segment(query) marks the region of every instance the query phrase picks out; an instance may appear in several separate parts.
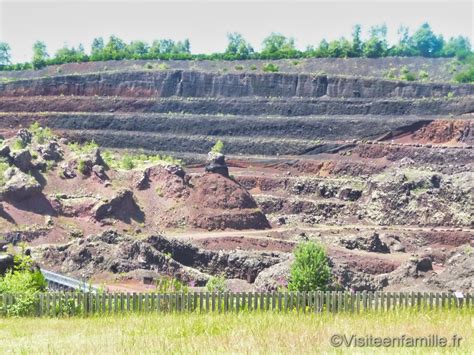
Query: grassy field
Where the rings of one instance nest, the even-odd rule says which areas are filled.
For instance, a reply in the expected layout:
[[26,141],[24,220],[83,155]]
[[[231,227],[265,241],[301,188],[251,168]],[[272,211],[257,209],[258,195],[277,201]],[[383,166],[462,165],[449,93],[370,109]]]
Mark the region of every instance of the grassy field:
[[[45,319],[23,318],[0,319],[0,348],[3,353],[21,353],[25,354],[52,353],[71,354],[100,353],[104,354],[121,353],[291,353],[339,353],[345,350],[360,353],[373,353],[377,350],[390,353],[470,353],[474,347],[474,311],[467,309],[461,310],[417,312],[413,311],[390,312],[385,314],[370,313],[355,315],[347,314],[331,315],[258,313],[222,314],[203,314],[133,315],[81,318]],[[333,334],[345,335],[395,337],[400,336],[423,337],[434,335],[447,337],[449,346],[455,334],[461,337],[460,347],[416,348],[363,348],[331,347],[330,340]]]

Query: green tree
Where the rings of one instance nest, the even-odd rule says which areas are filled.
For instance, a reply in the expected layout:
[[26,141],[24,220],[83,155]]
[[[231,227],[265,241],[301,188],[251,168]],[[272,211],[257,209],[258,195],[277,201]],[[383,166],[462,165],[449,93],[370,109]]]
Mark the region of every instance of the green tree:
[[331,273],[326,253],[322,246],[311,241],[301,243],[297,246],[294,252],[295,260],[290,269],[290,277],[288,285],[290,291],[323,291],[327,289],[331,278]]
[[48,60],[49,55],[47,52],[46,46],[44,42],[40,41],[36,41],[33,45],[33,56],[32,63],[34,68],[37,69],[43,67],[46,63],[47,58]]
[[8,65],[11,64],[11,58],[10,51],[11,49],[8,43],[4,42],[0,42],[0,66],[4,65]]
[[443,47],[444,41],[442,36],[436,36],[428,23],[425,23],[414,33],[412,38],[414,47],[419,55],[427,57],[434,57],[439,56]]
[[414,47],[412,38],[409,33],[409,28],[405,26],[400,26],[397,31],[398,37],[398,43],[390,49],[390,54],[396,56],[413,56],[418,53]]
[[99,38],[94,38],[92,43],[91,46],[91,58],[94,60],[100,60],[101,56],[102,57],[104,49],[104,41],[102,37],[97,37]]
[[130,57],[136,59],[142,58],[143,57],[147,55],[149,51],[149,47],[147,43],[142,41],[133,41],[128,45],[127,46],[127,51]]
[[457,37],[453,37],[448,40],[443,47],[443,56],[450,57],[455,56],[462,59],[466,58],[471,52],[471,45],[469,40],[467,37],[459,36]]
[[113,35],[111,36],[110,36],[108,41],[104,48],[104,53],[106,57],[105,59],[114,59],[116,60],[125,58],[126,54],[126,50],[127,46],[125,42],[121,39]]
[[343,37],[338,40],[331,41],[328,45],[328,47],[327,52],[329,57],[338,58],[348,58],[352,50],[352,46],[351,43],[345,38]]
[[361,39],[361,25],[357,24],[356,24],[353,29],[352,38],[352,50],[350,54],[351,57],[361,57],[363,52],[363,43]]
[[240,33],[233,32],[235,33],[227,33],[228,43],[225,53],[244,59],[248,59],[254,51],[253,47],[246,41]]
[[272,33],[262,41],[262,55],[272,55],[291,56],[292,54],[296,54],[295,42],[293,38],[288,38],[283,35],[279,33]]
[[368,41],[364,43],[364,56],[371,58],[375,58],[385,56],[387,52],[388,46],[386,37],[387,35],[387,26],[384,24],[380,25],[371,27],[370,32],[370,37]]
[[66,45],[58,50],[55,54],[54,60],[58,63],[79,62],[83,61],[86,57],[83,46],[80,44],[77,49],[73,47],[70,48]]

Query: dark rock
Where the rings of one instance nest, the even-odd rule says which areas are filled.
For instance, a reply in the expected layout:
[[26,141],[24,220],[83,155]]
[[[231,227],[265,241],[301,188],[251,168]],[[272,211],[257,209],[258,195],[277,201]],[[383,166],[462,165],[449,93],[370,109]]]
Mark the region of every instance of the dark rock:
[[0,147],[0,157],[6,158],[10,158],[10,154],[11,150],[9,146],[7,145],[2,145],[4,146]]
[[339,191],[338,198],[342,200],[356,201],[357,200],[361,197],[362,193],[362,191],[360,190],[354,189],[351,187],[342,187]]
[[365,250],[371,252],[385,253],[389,253],[390,251],[389,247],[382,241],[377,233],[373,233],[372,235],[368,236],[360,236],[345,238],[341,238],[340,244],[350,250],[355,249]]
[[46,144],[38,147],[38,151],[42,157],[43,159],[48,160],[58,161],[58,160],[62,159],[62,152],[60,146],[54,139]]
[[62,164],[61,167],[60,177],[63,178],[67,179],[71,179],[77,176],[75,172],[74,168],[72,164],[68,162],[66,162]]
[[[185,172],[182,168],[181,166],[172,164],[174,165],[167,165],[165,168],[165,170],[172,174],[176,175],[183,179],[184,179],[186,173]],[[225,165],[225,160],[224,163]]]
[[227,165],[225,161],[225,157],[222,153],[210,152],[209,151],[207,159],[207,163],[205,167],[205,171],[207,172],[216,173],[222,175],[229,178],[229,174]]
[[27,148],[22,150],[14,153],[12,155],[13,160],[13,164],[18,167],[21,171],[26,172],[30,171],[33,167],[32,161],[32,157],[30,152]]
[[14,259],[13,255],[9,254],[0,254],[0,276],[5,275],[5,273],[9,270],[13,269],[14,265]]
[[150,169],[145,169],[141,174],[141,175],[139,178],[135,183],[135,187],[139,190],[144,190],[148,188],[150,183]]
[[100,220],[109,217],[116,218],[127,221],[131,219],[143,220],[143,213],[140,209],[136,202],[132,190],[125,189],[118,192],[110,201],[106,202],[102,202],[97,205],[94,209],[93,213],[95,219]]
[[432,263],[432,261],[430,257],[423,257],[417,261],[416,267],[417,271],[425,272],[433,270]]
[[100,165],[94,165],[92,168],[92,172],[101,180],[108,180],[108,176],[106,175],[104,166]]
[[256,278],[254,284],[257,290],[264,292],[277,291],[282,288],[286,288],[288,286],[288,282],[290,275],[290,269],[293,259],[288,260],[274,265],[260,272]]
[[32,139],[32,133],[26,129],[21,129],[16,133],[17,138],[21,140],[24,146],[28,145],[31,143]]

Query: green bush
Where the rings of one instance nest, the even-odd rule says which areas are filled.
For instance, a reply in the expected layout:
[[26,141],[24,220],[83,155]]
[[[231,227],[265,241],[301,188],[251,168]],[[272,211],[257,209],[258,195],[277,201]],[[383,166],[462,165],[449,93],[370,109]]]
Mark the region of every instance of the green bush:
[[121,167],[126,170],[130,170],[134,169],[136,165],[135,165],[133,156],[126,154],[122,157],[121,163]]
[[416,76],[412,73],[409,70],[406,66],[405,66],[401,68],[400,73],[401,73],[399,79],[401,80],[410,81],[414,81],[416,80]]
[[14,269],[7,271],[4,277],[0,277],[0,294],[15,294],[15,303],[7,308],[7,315],[17,316],[31,315],[35,309],[38,300],[36,294],[39,292],[45,291],[47,287],[47,283],[40,271],[35,269],[31,257],[24,254],[25,245],[22,245],[22,252],[14,254]]
[[263,71],[266,72],[277,72],[279,71],[279,67],[276,65],[272,63],[268,63],[263,66]]
[[226,280],[224,276],[213,276],[207,281],[206,286],[207,291],[212,292],[222,292],[220,293],[227,291]]
[[30,131],[33,135],[33,137],[38,144],[44,144],[45,142],[54,138],[54,135],[51,130],[47,127],[41,127],[39,123],[35,122],[35,123],[31,124],[29,128]]
[[174,278],[166,276],[164,276],[157,280],[156,283],[157,292],[162,293],[166,293],[181,292],[185,293],[188,292],[188,286],[183,283],[180,281]]
[[240,71],[244,69],[245,68],[241,65],[237,65],[233,68],[235,68],[235,70],[239,70]]
[[86,161],[82,160],[81,159],[78,163],[78,170],[81,174],[86,175],[87,175],[89,171]]
[[214,146],[211,148],[211,152],[216,153],[222,153],[224,149],[224,143],[219,139],[218,139]]
[[474,65],[472,65],[466,70],[460,72],[455,75],[454,79],[456,82],[463,83],[473,83],[474,81]]
[[289,290],[294,291],[321,291],[326,290],[330,281],[331,274],[326,253],[322,246],[310,241],[299,244],[295,250],[295,260],[290,269],[290,279],[288,285]]
[[89,154],[93,152],[94,150],[99,148],[98,144],[94,141],[92,140],[81,145],[81,144],[74,142],[76,143],[70,143],[68,146],[71,150],[77,154]]
[[418,76],[419,80],[423,81],[427,81],[429,80],[429,76],[428,72],[424,70],[420,70],[418,74]]
[[24,149],[28,145],[21,139],[19,138],[15,140],[12,145],[12,150],[16,151]]

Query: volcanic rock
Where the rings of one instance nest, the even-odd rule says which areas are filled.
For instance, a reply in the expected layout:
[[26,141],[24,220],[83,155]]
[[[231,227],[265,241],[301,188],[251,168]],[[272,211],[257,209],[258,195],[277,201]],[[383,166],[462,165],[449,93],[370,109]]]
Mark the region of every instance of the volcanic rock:
[[227,165],[225,161],[225,157],[226,156],[221,153],[213,152],[209,152],[208,154],[206,168],[205,166],[205,171],[208,172],[219,174],[226,177],[229,177],[229,174]]
[[22,172],[18,168],[10,167],[5,171],[4,176],[6,182],[0,190],[0,196],[5,199],[10,200],[18,201],[29,197],[36,193],[40,192],[42,188],[35,178]]

